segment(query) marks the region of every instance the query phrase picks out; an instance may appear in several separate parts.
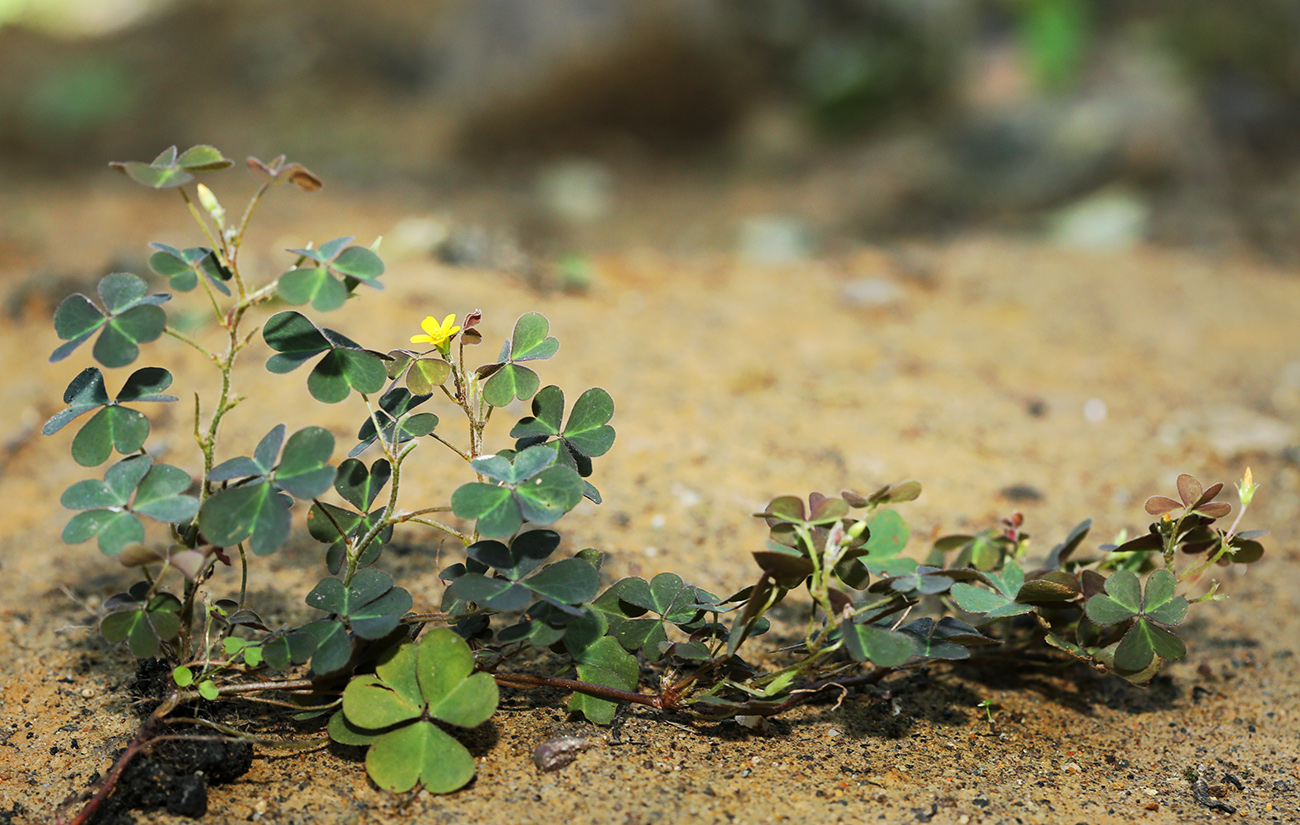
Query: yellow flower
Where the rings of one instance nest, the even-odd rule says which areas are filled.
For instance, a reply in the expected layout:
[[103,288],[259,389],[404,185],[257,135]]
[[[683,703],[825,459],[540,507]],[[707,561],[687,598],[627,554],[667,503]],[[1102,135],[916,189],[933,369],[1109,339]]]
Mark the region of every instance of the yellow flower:
[[448,314],[440,325],[433,316],[426,317],[420,325],[425,334],[410,337],[411,343],[427,343],[441,350],[446,346],[451,337],[460,331],[461,327],[451,324],[455,319],[455,314]]

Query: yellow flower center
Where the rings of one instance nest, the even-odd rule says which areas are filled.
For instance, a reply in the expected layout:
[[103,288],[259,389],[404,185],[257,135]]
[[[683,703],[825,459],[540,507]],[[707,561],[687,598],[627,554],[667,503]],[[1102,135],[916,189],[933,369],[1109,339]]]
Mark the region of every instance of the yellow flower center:
[[411,336],[410,343],[427,343],[441,349],[453,335],[460,331],[461,327],[452,324],[456,315],[448,314],[440,325],[433,316],[427,316],[421,324],[424,334]]

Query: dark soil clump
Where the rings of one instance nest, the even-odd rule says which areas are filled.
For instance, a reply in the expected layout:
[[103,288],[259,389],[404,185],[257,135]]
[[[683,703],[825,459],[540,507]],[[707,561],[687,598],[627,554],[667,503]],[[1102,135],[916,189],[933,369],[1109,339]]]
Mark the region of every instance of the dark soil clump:
[[115,793],[109,798],[93,821],[97,825],[125,825],[136,822],[130,811],[147,811],[165,808],[170,814],[201,818],[207,811],[207,786],[229,783],[246,773],[252,765],[253,749],[249,742],[214,739],[161,741],[150,754],[135,759],[126,770]]

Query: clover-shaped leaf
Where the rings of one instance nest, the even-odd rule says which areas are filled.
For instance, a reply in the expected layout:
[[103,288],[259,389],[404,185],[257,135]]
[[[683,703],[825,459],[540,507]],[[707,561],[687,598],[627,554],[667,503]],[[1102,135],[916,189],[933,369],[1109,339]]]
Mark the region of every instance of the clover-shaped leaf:
[[314,249],[289,249],[300,256],[300,260],[312,262],[315,266],[300,266],[286,272],[277,280],[277,291],[288,303],[297,305],[309,303],[319,311],[330,311],[343,305],[354,287],[363,282],[376,289],[382,289],[382,285],[377,279],[383,274],[384,266],[380,258],[371,250],[358,246],[347,246],[353,237],[341,237],[325,243]]
[[109,467],[102,481],[91,479],[75,483],[62,494],[61,502],[65,508],[84,511],[73,516],[63,530],[63,541],[70,543],[79,543],[97,536],[100,550],[108,555],[117,555],[125,545],[142,542],[145,529],[136,514],[167,523],[178,524],[192,519],[198,510],[198,500],[184,493],[189,488],[190,478],[184,471],[170,465],[154,464],[148,455],[132,455]]
[[[764,511],[755,515],[766,520],[771,527],[775,528],[783,524],[811,527],[831,525],[845,517],[849,511],[848,504],[843,500],[814,493],[809,496],[809,504],[806,510],[803,500],[796,496],[781,496],[772,500]],[[782,540],[774,529],[772,537]]]
[[172,376],[167,370],[153,367],[137,370],[128,378],[116,399],[109,401],[100,370],[92,367],[85,370],[73,379],[63,397],[69,406],[48,420],[41,430],[46,435],[53,435],[75,418],[97,407],[102,407],[80,430],[72,443],[72,457],[83,466],[97,466],[107,460],[114,449],[124,455],[137,452],[143,445],[150,431],[149,421],[143,414],[131,408],[120,405],[124,402],[154,402],[177,401],[176,397],[160,393],[172,383]]
[[[574,615],[580,612],[572,606],[588,601],[598,591],[598,577],[595,567],[582,558],[565,559],[546,566],[533,575],[527,576],[549,556],[559,544],[559,535],[550,530],[533,530],[517,535],[508,547],[498,541],[480,541],[466,549],[470,560],[478,565],[478,570],[460,572],[447,590],[448,597],[502,611],[519,609],[538,598],[564,612]],[[497,576],[484,575],[489,568],[495,569]]]
[[430,395],[436,387],[441,386],[451,374],[451,364],[439,357],[424,357],[409,350],[397,349],[389,351],[388,355],[391,360],[386,365],[386,371],[389,379],[396,379],[405,374],[406,387],[416,396]]
[[377,667],[375,676],[356,676],[344,691],[343,708],[330,719],[330,737],[342,743],[369,746],[366,761],[367,771],[378,786],[393,792],[406,792],[420,784],[433,793],[446,793],[462,787],[474,777],[474,760],[464,747],[435,724],[435,720],[459,727],[474,727],[486,721],[496,709],[499,695],[494,679],[487,673],[474,673],[474,657],[465,641],[447,628],[429,630],[417,643],[400,646],[390,658]]
[[94,358],[105,367],[121,367],[131,364],[139,354],[139,344],[151,342],[161,335],[166,325],[166,316],[160,305],[171,298],[166,294],[148,295],[146,282],[131,273],[112,273],[101,279],[98,285],[98,293],[104,308],[100,308],[84,295],[76,293],[65,298],[54,313],[54,325],[59,338],[67,342],[56,349],[49,358],[51,363],[61,361],[98,331],[100,332],[92,351]]
[[986,619],[990,620],[1029,613],[1034,609],[1033,605],[1017,602],[1017,597],[1025,583],[1024,572],[1019,563],[1013,559],[1007,561],[1000,573],[994,572],[983,573],[983,578],[995,589],[991,590],[963,582],[952,584],[951,594],[960,608],[969,612],[984,614]]
[[620,601],[654,614],[654,617],[633,617],[619,623],[611,635],[630,651],[640,650],[652,661],[658,661],[668,640],[666,626],[670,624],[681,627],[698,622],[704,613],[697,605],[702,593],[694,586],[685,584],[679,576],[666,572],[657,575],[648,583],[636,577],[621,580],[617,595]]
[[291,496],[305,499],[313,498],[328,489],[334,480],[336,470],[328,464],[334,445],[333,435],[321,427],[306,427],[284,440],[285,425],[275,426],[259,443],[252,457],[239,457],[223,462],[212,469],[208,479],[216,482],[242,479],[241,483],[223,489],[205,501],[199,515],[199,523],[206,540],[219,547],[233,546],[249,539],[249,547],[258,555],[269,554],[282,546],[289,536]]
[[970,658],[970,647],[997,644],[995,640],[981,634],[976,628],[951,616],[944,616],[937,621],[929,617],[920,618],[900,627],[899,631],[912,637],[918,655],[928,658],[955,660]]
[[149,245],[155,250],[148,263],[151,269],[158,274],[169,279],[169,284],[172,289],[182,292],[190,291],[198,285],[198,277],[201,273],[219,293],[225,295],[232,294],[226,282],[233,278],[233,274],[219,259],[214,250],[204,247],[192,247],[181,250],[166,244],[154,242]]
[[1223,483],[1216,483],[1205,489],[1198,480],[1189,474],[1184,473],[1177,476],[1178,500],[1163,496],[1151,496],[1145,503],[1145,509],[1150,515],[1161,516],[1180,509],[1187,515],[1193,514],[1203,516],[1211,520],[1221,518],[1231,513],[1231,504],[1213,501],[1224,487]]
[[530,397],[538,391],[540,380],[534,371],[526,367],[520,366],[519,362],[551,358],[559,348],[558,340],[549,336],[549,321],[540,313],[526,313],[517,320],[511,340],[505,343],[498,357],[497,363],[483,367],[478,370],[480,377],[487,377],[482,392],[484,400],[493,406],[499,407],[507,405],[516,399],[522,400]]
[[968,568],[942,568],[925,565],[918,565],[914,572],[879,579],[871,584],[869,591],[875,593],[888,593],[892,592],[908,594],[933,595],[948,592],[955,582],[966,582],[979,579],[981,574]]
[[392,579],[388,574],[370,568],[357,571],[350,584],[345,586],[339,578],[323,578],[305,598],[308,605],[346,619],[357,636],[366,639],[380,639],[398,626],[401,617],[412,605],[411,595],[403,588],[394,586]]
[[[391,476],[391,466],[387,459],[379,459],[369,468],[354,457],[340,463],[334,483],[335,490],[357,510],[348,510],[323,502],[315,502],[308,514],[307,524],[310,534],[317,540],[331,545],[327,553],[327,568],[336,575],[341,571],[345,556],[345,536],[357,538],[373,529],[384,515],[385,507],[369,509]],[[356,563],[361,567],[367,567],[378,559],[383,545],[391,539],[393,525],[389,524],[380,531],[374,540],[362,552]]]
[[451,504],[456,517],[477,520],[477,530],[481,535],[491,538],[506,538],[517,532],[525,521],[544,526],[553,523],[576,506],[582,497],[581,478],[569,467],[554,465],[558,454],[544,446],[530,447],[512,457],[497,455],[478,458],[471,463],[475,471],[500,483],[472,482],[457,489],[452,495]]
[[344,336],[330,329],[318,328],[301,313],[291,310],[278,313],[269,319],[263,329],[265,342],[278,353],[267,360],[266,368],[272,373],[283,374],[291,371],[319,355],[324,354],[308,376],[308,389],[313,397],[324,403],[336,403],[345,399],[352,389],[366,393],[378,392],[387,380],[384,365],[385,355],[363,348]]
[[[393,387],[381,397],[375,414],[364,421],[357,433],[358,443],[350,452],[350,456],[356,457],[382,435],[385,442],[396,445],[433,432],[440,420],[434,413],[421,413],[411,414],[411,410],[427,401],[431,395],[413,395],[407,388]],[[382,428],[377,430],[375,424],[377,418]]]
[[193,180],[193,172],[220,170],[231,166],[233,162],[223,157],[216,148],[206,145],[197,145],[178,155],[176,146],[172,146],[165,150],[150,163],[134,161],[109,163],[110,167],[117,169],[138,183],[154,189],[175,188]]
[[181,625],[179,613],[183,604],[173,595],[164,591],[149,597],[150,582],[137,582],[128,591],[111,597],[103,602],[106,614],[100,623],[100,633],[108,642],[126,641],[135,656],[142,659],[157,656],[161,642],[169,641],[177,636]]
[[1168,628],[1181,622],[1188,611],[1188,602],[1184,597],[1174,595],[1178,580],[1169,570],[1159,569],[1148,576],[1144,592],[1137,574],[1130,570],[1118,570],[1105,580],[1105,592],[1093,595],[1086,604],[1086,617],[1102,626],[1134,621],[1114,651],[1114,664],[1119,671],[1142,672],[1151,665],[1155,656],[1167,661],[1181,659],[1187,651],[1183,642]]
[[592,388],[582,393],[574,404],[567,423],[561,427],[564,409],[564,393],[559,387],[552,385],[539,391],[532,401],[533,416],[521,419],[512,430],[510,436],[521,440],[518,450],[556,437],[573,452],[589,459],[603,455],[609,450],[615,439],[615,430],[607,424],[614,411],[613,402],[608,393],[600,388]]
[[[614,410],[613,402],[608,393],[600,388],[592,388],[582,393],[574,404],[567,424],[562,425],[564,409],[564,393],[559,387],[552,385],[541,389],[532,400],[532,416],[521,419],[511,431],[510,435],[518,440],[515,448],[522,450],[530,446],[547,444],[557,451],[561,463],[571,467],[584,477],[590,476],[592,471],[591,459],[605,454],[613,444],[616,435],[613,427],[608,424]],[[600,504],[600,491],[584,481],[584,496]]]

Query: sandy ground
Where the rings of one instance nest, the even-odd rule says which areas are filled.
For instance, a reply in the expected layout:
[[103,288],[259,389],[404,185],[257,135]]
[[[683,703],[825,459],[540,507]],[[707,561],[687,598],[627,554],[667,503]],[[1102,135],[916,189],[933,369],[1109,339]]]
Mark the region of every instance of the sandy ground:
[[[522,311],[545,312],[562,347],[541,376],[571,393],[601,385],[615,397],[618,441],[596,473],[606,504],[581,507],[562,524],[567,546],[606,549],[608,577],[671,570],[716,593],[747,585],[764,530],[750,515],[775,494],[863,489],[916,476],[926,493],[907,509],[917,553],[931,533],[983,528],[1019,508],[1041,554],[1086,516],[1096,524],[1088,546],[1145,526],[1141,504],[1146,495],[1171,492],[1177,472],[1231,482],[1250,463],[1262,487],[1249,523],[1272,530],[1265,559],[1251,569],[1222,571],[1228,602],[1195,608],[1184,635],[1192,652],[1146,690],[1071,669],[1056,673],[934,669],[902,675],[838,704],[802,707],[760,732],[633,713],[618,736],[565,717],[562,694],[509,695],[498,715],[468,739],[479,764],[476,782],[457,795],[393,797],[372,787],[351,749],[287,756],[264,750],[241,781],[212,791],[208,822],[442,822],[589,823],[844,821],[998,823],[1210,822],[1233,818],[1197,803],[1184,774],[1197,771],[1244,822],[1299,822],[1300,579],[1296,547],[1300,472],[1284,455],[1300,413],[1300,279],[1251,261],[1152,249],[1121,255],[1088,255],[1012,238],[963,235],[948,242],[843,248],[790,265],[766,266],[706,248],[672,252],[630,242],[593,255],[597,276],[586,295],[541,294],[509,272],[443,266],[421,255],[390,261],[386,292],[365,294],[363,309],[322,321],[379,350],[401,345],[423,317],[483,308],[487,361]],[[59,493],[83,473],[66,458],[73,427],[50,439],[38,432],[81,362],[44,363],[58,342],[47,319],[69,280],[86,288],[105,267],[142,269],[147,240],[194,244],[175,204],[110,181],[106,190],[9,192],[0,266],[10,310],[0,326],[6,404],[0,410],[0,651],[0,823],[46,823],[58,804],[84,787],[134,731],[124,688],[135,666],[128,652],[97,637],[94,607],[134,579],[91,545],[64,546]],[[328,199],[285,196],[247,247],[273,273],[278,249],[350,233],[367,240],[433,208],[419,199],[330,192]],[[347,439],[360,419],[357,405],[321,406],[308,399],[300,375],[271,376],[252,368],[240,386],[264,406],[245,405],[232,419],[228,443],[244,448],[277,421],[323,424]],[[274,622],[305,617],[301,596],[323,571],[305,540],[256,566],[252,585]],[[457,555],[429,534],[408,530],[383,563],[428,608],[440,600],[436,573]],[[534,745],[556,731],[577,731],[596,743],[564,771],[539,775],[528,758]],[[409,482],[412,502],[448,495],[452,464],[431,446]],[[189,463],[184,403],[155,421],[173,462]],[[210,368],[167,347],[153,351],[179,376],[173,391],[212,379]],[[896,286],[895,300],[880,308],[856,305],[844,291],[866,277]],[[1013,503],[1000,490],[1028,484],[1042,497]],[[994,723],[976,705],[992,699]],[[228,575],[213,590],[238,587]],[[506,423],[491,431],[504,445]]]

